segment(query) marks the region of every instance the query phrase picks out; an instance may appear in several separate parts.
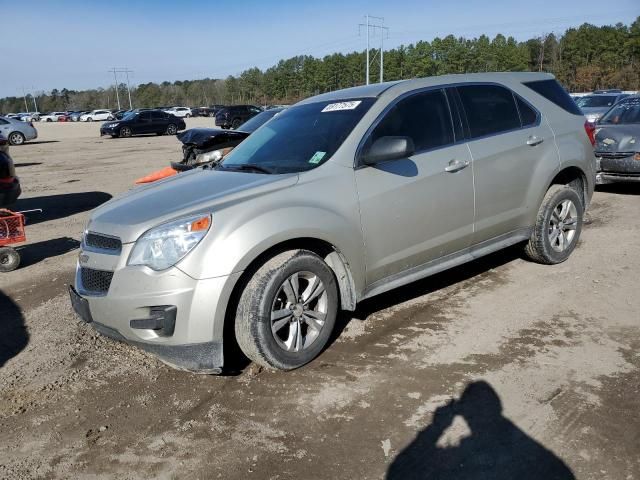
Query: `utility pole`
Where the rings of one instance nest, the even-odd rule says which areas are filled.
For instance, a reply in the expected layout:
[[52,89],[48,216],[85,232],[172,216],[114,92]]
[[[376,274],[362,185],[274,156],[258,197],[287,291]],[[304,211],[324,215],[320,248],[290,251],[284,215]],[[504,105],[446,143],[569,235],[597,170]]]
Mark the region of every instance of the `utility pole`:
[[130,106],[130,110],[133,110],[131,97],[129,81],[129,73],[133,73],[133,71],[129,70],[125,67],[126,68],[122,70],[126,75],[127,88],[128,92],[128,97]]
[[[370,29],[373,29],[374,33],[379,30],[381,35],[380,48],[379,52],[380,54],[380,75],[379,80],[381,84],[383,81],[384,59],[383,61],[384,35],[388,33],[389,28],[384,26],[384,17],[377,17],[369,15],[365,15],[366,23],[364,24],[359,24],[359,29],[362,27],[366,28],[366,84],[369,85],[370,81]],[[372,19],[379,21],[379,24],[374,24],[369,21]]]
[[115,67],[111,70],[108,71],[113,72],[114,76],[114,83],[117,100],[118,109],[120,110],[121,108],[119,97],[118,89],[117,72],[116,68]]

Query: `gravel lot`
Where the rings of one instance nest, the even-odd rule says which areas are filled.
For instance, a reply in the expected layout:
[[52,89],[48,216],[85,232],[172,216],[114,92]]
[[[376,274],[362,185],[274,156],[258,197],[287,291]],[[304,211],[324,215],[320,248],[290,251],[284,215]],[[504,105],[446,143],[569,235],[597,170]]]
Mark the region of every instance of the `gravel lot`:
[[[528,478],[640,479],[640,281],[640,186],[616,186],[598,190],[579,246],[567,263],[551,267],[526,262],[517,247],[365,302],[352,314],[342,315],[334,343],[310,366],[290,373],[270,372],[247,366],[228,376],[200,376],[172,370],[144,352],[102,337],[76,319],[69,306],[65,285],[72,281],[80,234],[92,208],[132,186],[133,180],[180,157],[180,144],[174,137],[99,138],[99,123],[37,124],[39,140],[11,150],[25,190],[18,209],[44,208],[43,215],[31,215],[23,268],[0,277],[0,478],[226,478],[287,479]],[[212,119],[188,119],[189,127],[211,125]],[[461,401],[447,408],[434,411],[454,398]]]

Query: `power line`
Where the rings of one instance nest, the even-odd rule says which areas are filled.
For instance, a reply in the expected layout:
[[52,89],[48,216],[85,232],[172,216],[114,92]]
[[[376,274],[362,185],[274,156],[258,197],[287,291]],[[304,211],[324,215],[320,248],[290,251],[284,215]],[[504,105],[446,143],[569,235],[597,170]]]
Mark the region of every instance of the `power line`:
[[[380,37],[380,47],[379,51],[380,55],[380,71],[379,82],[383,83],[384,58],[383,53],[385,33],[388,37],[389,28],[384,26],[384,18],[368,15],[365,15],[366,23],[358,25],[360,34],[360,28],[365,27],[366,31],[366,85],[370,83],[369,76],[370,78],[370,31],[372,28],[374,33],[379,30],[381,34]],[[379,21],[379,24],[373,23],[369,20]]]

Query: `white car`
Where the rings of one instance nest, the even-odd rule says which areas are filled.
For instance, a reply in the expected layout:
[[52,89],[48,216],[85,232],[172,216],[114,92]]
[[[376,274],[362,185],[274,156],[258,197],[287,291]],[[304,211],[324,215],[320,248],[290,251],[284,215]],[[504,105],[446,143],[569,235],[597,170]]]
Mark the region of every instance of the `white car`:
[[190,108],[186,107],[173,107],[163,111],[173,115],[177,117],[184,117],[188,118],[192,116],[192,112]]
[[61,116],[65,116],[67,112],[52,112],[46,115],[42,116],[41,115],[40,121],[53,122],[57,122],[59,117]]
[[101,110],[94,110],[86,114],[80,116],[79,120],[83,122],[90,121],[88,122],[95,121],[103,121],[108,120],[110,121],[115,119],[113,113],[109,110],[99,109]]

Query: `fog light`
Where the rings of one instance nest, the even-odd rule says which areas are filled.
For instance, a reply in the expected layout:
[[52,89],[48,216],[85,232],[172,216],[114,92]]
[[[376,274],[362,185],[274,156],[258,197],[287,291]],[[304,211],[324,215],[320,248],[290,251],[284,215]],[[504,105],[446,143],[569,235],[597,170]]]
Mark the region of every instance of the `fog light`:
[[156,306],[150,307],[150,316],[147,318],[130,320],[130,327],[133,329],[138,329],[153,330],[160,335],[165,336],[170,336],[174,334],[177,310],[176,306],[170,305],[172,306]]

